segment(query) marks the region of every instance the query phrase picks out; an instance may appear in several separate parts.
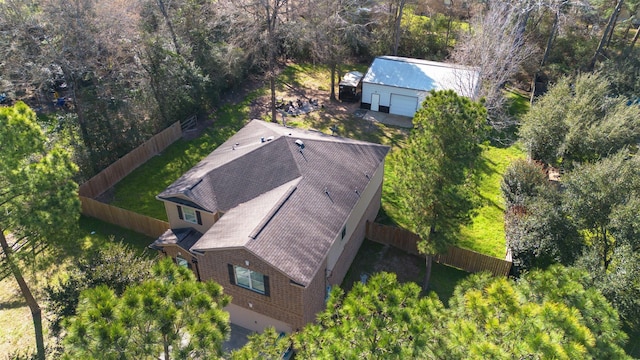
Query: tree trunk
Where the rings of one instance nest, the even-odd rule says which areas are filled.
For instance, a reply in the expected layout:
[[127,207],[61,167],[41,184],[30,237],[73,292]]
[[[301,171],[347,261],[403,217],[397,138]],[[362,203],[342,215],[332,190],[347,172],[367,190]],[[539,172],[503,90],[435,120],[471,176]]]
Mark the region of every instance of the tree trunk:
[[405,7],[406,0],[401,0],[397,11],[394,27],[394,39],[393,56],[397,56],[400,38],[401,19],[402,17],[403,11],[404,5]]
[[169,344],[167,338],[166,334],[164,335],[163,336],[163,342],[164,356],[164,360],[170,360]]
[[635,46],[640,34],[640,25],[639,25],[633,38],[630,44],[625,52],[625,56],[628,56],[631,52]]
[[553,26],[548,38],[542,60],[541,61],[539,70],[535,72],[533,77],[531,89],[530,104],[532,106],[533,102],[536,90],[536,81],[539,73],[542,68],[545,64],[548,58],[555,34],[556,34],[559,21],[559,17],[557,11],[555,14]]
[[179,46],[175,32],[167,10],[164,3],[164,0],[157,0],[157,3],[168,27],[173,41],[176,52],[179,55],[181,55]]
[[9,245],[2,229],[0,229],[0,244],[5,255],[6,260],[18,284],[27,304],[31,311],[34,326],[36,342],[37,356],[37,360],[45,360],[45,352],[43,331],[41,310],[24,279],[18,266],[14,261],[13,256],[13,251]]
[[273,30],[269,24],[269,38],[270,47],[269,52],[268,67],[270,87],[271,97],[270,105],[271,113],[271,121],[275,123],[277,122],[276,103],[276,67],[275,50],[272,48],[274,47]]
[[158,106],[158,110],[162,119],[162,129],[169,124],[169,120],[161,94],[159,89],[159,85],[157,81],[157,77],[158,69],[157,63],[151,54],[149,50],[145,51],[149,62],[149,67],[143,63],[142,66],[149,76],[151,91],[152,89],[153,96]]
[[[275,123],[277,123],[277,114],[275,105],[276,103],[276,82],[275,73],[272,73],[270,77],[271,102],[270,106],[271,108],[271,121]],[[275,68],[274,70],[271,71],[275,71]]]
[[612,27],[610,32],[606,43],[604,47],[609,47],[611,41],[613,36],[615,27],[616,27],[618,18],[619,16],[619,12],[614,12],[615,15]]
[[100,159],[97,159],[95,153],[95,149],[93,148],[93,144],[91,140],[91,136],[89,132],[86,118],[83,112],[82,99],[79,95],[81,91],[77,91],[78,87],[78,82],[74,75],[72,81],[72,90],[75,112],[77,116],[83,142],[89,154],[91,161],[91,169],[93,173],[97,173],[98,170],[96,166]]
[[331,63],[330,68],[331,73],[330,98],[332,101],[336,100],[335,91],[335,79],[336,67],[336,63]]
[[528,20],[532,11],[531,9],[527,9],[524,13],[518,16],[517,17],[517,21],[518,21],[516,30],[516,34],[517,34],[514,40],[514,46],[520,46],[525,43],[524,42],[524,35],[525,33]]
[[609,254],[610,250],[610,246],[607,237],[607,231],[605,226],[601,226],[600,230],[602,234],[603,246],[603,253],[602,255],[603,259],[604,271],[607,272],[611,261]]
[[447,25],[446,37],[445,44],[445,48],[448,48],[450,32],[451,28],[452,20],[452,15],[449,15],[449,17]]
[[276,42],[275,35],[278,18],[279,9],[284,4],[276,0],[273,4],[273,9],[268,1],[264,4],[266,12],[267,28],[269,49],[268,52],[268,68],[270,80],[271,102],[270,106],[271,110],[271,121],[277,124],[276,97]]
[[423,284],[423,290],[426,292],[429,288],[431,273],[432,269],[433,255],[429,254],[426,254],[425,257],[426,270]]
[[614,10],[610,17],[607,25],[601,38],[595,53],[591,61],[589,68],[591,71],[594,68],[598,58],[602,50],[607,39],[608,39],[609,31],[613,31],[612,27],[615,20],[623,4],[624,0],[618,0],[618,1]]

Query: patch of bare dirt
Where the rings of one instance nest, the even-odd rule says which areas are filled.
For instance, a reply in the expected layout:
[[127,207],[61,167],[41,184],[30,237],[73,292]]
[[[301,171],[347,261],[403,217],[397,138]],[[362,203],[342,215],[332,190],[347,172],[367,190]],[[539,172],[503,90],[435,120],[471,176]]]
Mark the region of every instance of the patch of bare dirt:
[[379,259],[375,264],[372,271],[373,273],[382,272],[394,272],[397,276],[398,282],[402,283],[411,282],[418,284],[422,284],[424,275],[425,260],[421,257],[413,255],[391,246],[385,245],[383,250],[379,255]]
[[365,239],[354,260],[352,263],[348,273],[343,282],[342,286],[345,291],[350,290],[355,282],[361,281],[365,281],[374,274],[380,272],[387,272],[396,274],[399,283],[413,282],[420,285],[423,284],[425,269],[425,263],[424,258],[410,254],[389,245],[384,245]]
[[[359,102],[350,103],[330,99],[330,91],[300,86],[295,86],[285,83],[281,83],[277,91],[276,100],[286,103],[290,101],[295,104],[299,100],[304,103],[308,103],[314,100],[318,101],[319,106],[326,112],[331,115],[342,114],[351,114],[359,108]],[[271,93],[267,91],[264,95],[258,98],[251,103],[250,110],[250,118],[270,118],[270,112]],[[336,98],[338,95],[337,88],[336,90]],[[278,120],[281,120],[281,115]]]

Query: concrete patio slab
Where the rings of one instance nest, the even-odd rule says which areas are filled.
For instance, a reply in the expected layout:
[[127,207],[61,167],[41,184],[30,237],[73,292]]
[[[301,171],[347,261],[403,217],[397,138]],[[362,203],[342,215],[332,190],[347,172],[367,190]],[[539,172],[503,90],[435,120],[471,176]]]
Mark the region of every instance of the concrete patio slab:
[[254,333],[254,331],[250,330],[234,324],[230,324],[231,332],[229,340],[225,341],[223,345],[223,351],[227,354],[234,350],[242,348],[248,341],[248,336]]
[[370,121],[376,121],[388,125],[400,127],[405,128],[412,128],[412,118],[403,116],[385,113],[368,110],[364,115],[363,119]]

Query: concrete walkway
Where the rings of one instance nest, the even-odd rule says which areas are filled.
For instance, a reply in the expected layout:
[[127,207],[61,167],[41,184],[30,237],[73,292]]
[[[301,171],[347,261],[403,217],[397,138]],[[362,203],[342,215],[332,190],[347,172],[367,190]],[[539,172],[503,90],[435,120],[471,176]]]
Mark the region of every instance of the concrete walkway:
[[227,354],[234,350],[242,348],[248,341],[248,335],[255,333],[253,331],[234,324],[230,324],[231,329],[230,338],[223,343],[223,351]]
[[368,110],[364,115],[363,119],[370,121],[376,121],[388,125],[400,127],[405,128],[412,128],[412,118],[403,116],[385,113]]

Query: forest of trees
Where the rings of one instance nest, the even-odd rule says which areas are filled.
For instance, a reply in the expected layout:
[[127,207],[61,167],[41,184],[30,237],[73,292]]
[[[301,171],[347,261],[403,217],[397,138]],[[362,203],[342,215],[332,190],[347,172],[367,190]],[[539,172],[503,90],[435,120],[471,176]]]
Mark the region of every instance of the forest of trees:
[[[589,272],[592,286],[599,289],[618,311],[628,329],[640,329],[640,222],[637,215],[640,211],[640,159],[637,154],[640,137],[640,107],[629,103],[629,98],[618,95],[603,74],[584,74],[576,77],[566,77],[557,82],[531,109],[524,117],[520,129],[521,142],[535,162],[520,161],[512,164],[505,174],[502,189],[506,204],[505,224],[507,241],[513,253],[514,266],[521,273],[535,269],[543,269],[553,264],[577,267]],[[559,181],[548,182],[545,170],[554,165],[563,171]]]
[[[319,1],[291,0],[173,0],[102,1],[98,0],[5,0],[0,5],[0,98],[4,105],[21,99],[38,112],[40,121],[48,126],[50,135],[64,138],[74,150],[75,161],[81,168],[76,180],[88,178],[169,124],[193,115],[206,115],[219,104],[225,93],[249,80],[270,82],[273,103],[276,76],[286,60],[324,64],[332,70],[331,84],[349,62],[370,62],[373,56],[389,54],[457,62],[480,67],[483,82],[482,92],[492,125],[497,128],[507,127],[515,122],[506,112],[502,88],[508,84],[539,94],[544,92],[546,84],[566,74],[598,68],[622,70],[627,74],[610,74],[621,81],[616,91],[629,95],[638,90],[638,80],[635,54],[638,1],[555,0],[533,1],[490,1],[436,2],[413,0],[323,0]],[[275,119],[275,109],[272,105],[271,116]]]
[[[291,342],[303,358],[367,356],[373,358],[439,357],[446,353],[454,358],[544,354],[567,358],[624,358],[625,330],[640,329],[640,177],[637,153],[640,136],[640,52],[637,47],[640,21],[638,0],[445,1],[405,0],[4,0],[0,2],[0,171],[1,246],[33,315],[39,359],[45,352],[40,308],[23,279],[7,240],[9,234],[47,245],[63,240],[78,218],[77,184],[93,175],[168,125],[194,115],[207,117],[234,92],[251,82],[263,83],[271,95],[268,116],[274,121],[278,74],[289,61],[319,64],[330,70],[328,101],[333,99],[337,77],[353,63],[368,63],[377,55],[399,55],[477,66],[481,75],[481,99],[462,99],[450,93],[439,93],[416,116],[416,127],[398,158],[407,166],[425,163],[448,177],[433,180],[420,190],[433,201],[409,210],[425,236],[445,241],[469,218],[469,178],[482,141],[521,142],[530,159],[513,163],[503,178],[507,243],[513,253],[517,281],[476,276],[460,285],[448,307],[433,296],[421,296],[414,285],[398,285],[392,275],[382,274],[346,295],[335,289],[320,320],[290,338],[278,340],[272,331],[253,339],[237,358],[279,353]],[[220,355],[220,344],[228,332],[226,313],[219,310],[229,301],[216,284],[200,283],[168,264],[155,265],[154,273],[120,279],[121,269],[109,269],[101,279],[87,270],[111,255],[105,252],[79,268],[60,288],[47,287],[48,309],[54,313],[53,334],[60,335],[59,353],[70,357],[176,356],[189,353],[201,358]],[[513,116],[504,89],[508,87],[530,95],[532,109],[521,118]],[[175,304],[162,313],[144,307],[144,302]],[[548,182],[549,166],[562,169],[561,182]],[[148,337],[136,337],[135,325],[151,329]],[[448,134],[442,121],[461,124]],[[451,140],[457,147],[433,145],[440,139]],[[433,243],[423,251],[430,254],[442,246]],[[442,157],[423,156],[425,146]],[[410,191],[413,184],[400,184],[398,191]],[[111,322],[87,321],[105,315]],[[191,342],[181,342],[184,333],[192,334]],[[86,341],[83,336],[94,333],[96,342]]]

